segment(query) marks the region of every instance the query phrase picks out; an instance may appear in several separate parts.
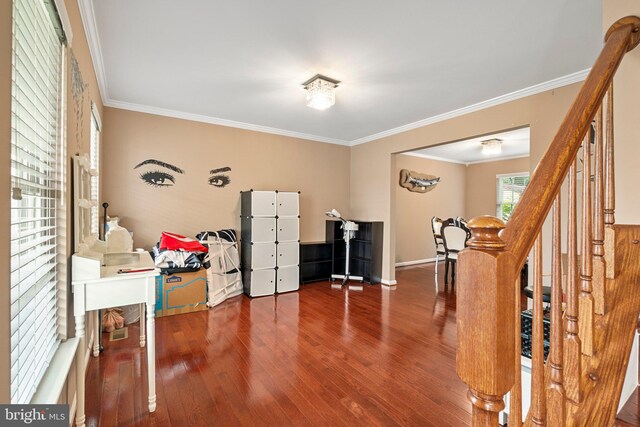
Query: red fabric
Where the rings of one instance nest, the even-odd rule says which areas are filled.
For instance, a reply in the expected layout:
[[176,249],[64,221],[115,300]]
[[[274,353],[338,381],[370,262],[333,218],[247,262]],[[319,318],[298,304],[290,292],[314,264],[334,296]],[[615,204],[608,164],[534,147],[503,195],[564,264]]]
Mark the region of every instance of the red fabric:
[[160,249],[175,250],[179,250],[193,252],[206,252],[209,250],[197,241],[197,240],[187,237],[173,233],[167,232],[163,232],[160,241]]

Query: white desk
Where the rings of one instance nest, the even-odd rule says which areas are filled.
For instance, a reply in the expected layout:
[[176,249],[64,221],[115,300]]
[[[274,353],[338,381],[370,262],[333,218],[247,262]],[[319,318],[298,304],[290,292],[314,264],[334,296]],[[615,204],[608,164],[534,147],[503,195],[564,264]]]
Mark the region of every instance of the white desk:
[[[74,308],[76,336],[81,340],[76,357],[77,375],[77,399],[76,426],[81,427],[85,426],[85,353],[86,349],[85,328],[85,317],[87,312],[113,307],[135,304],[146,304],[148,387],[149,412],[154,412],[156,408],[155,377],[155,277],[158,273],[158,269],[137,273],[117,274],[120,268],[153,268],[154,264],[149,254],[144,252],[128,254],[109,254],[98,256],[74,254],[72,258],[72,282],[74,297]],[[141,316],[141,346],[145,346],[143,316]]]

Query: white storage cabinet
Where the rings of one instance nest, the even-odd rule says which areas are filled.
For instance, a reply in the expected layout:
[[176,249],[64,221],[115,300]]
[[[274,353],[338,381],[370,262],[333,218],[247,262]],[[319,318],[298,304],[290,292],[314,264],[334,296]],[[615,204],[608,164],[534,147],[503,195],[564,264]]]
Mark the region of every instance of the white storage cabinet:
[[299,289],[299,192],[259,191],[250,190],[241,193],[241,253],[244,290],[251,297],[263,296],[292,291]]

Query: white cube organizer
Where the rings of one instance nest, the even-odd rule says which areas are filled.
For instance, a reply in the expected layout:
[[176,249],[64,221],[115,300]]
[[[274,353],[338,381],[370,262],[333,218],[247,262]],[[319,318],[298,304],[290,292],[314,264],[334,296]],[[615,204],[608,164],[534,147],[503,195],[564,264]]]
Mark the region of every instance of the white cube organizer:
[[299,289],[299,192],[257,191],[252,190],[241,192],[241,253],[243,278],[245,293],[252,297],[270,295]]

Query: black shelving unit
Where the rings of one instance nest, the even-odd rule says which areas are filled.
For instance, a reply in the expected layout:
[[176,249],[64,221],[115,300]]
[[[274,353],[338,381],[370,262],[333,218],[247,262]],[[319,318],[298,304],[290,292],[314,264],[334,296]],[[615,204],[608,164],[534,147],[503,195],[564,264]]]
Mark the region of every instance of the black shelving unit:
[[332,273],[332,262],[333,246],[331,242],[300,242],[300,280],[302,284],[317,281],[329,280]]
[[[356,233],[355,238],[350,241],[350,274],[357,276],[362,276],[365,282],[372,284],[381,283],[382,259],[383,227],[383,222],[377,221],[373,222],[361,221],[353,221],[358,224],[359,229]],[[326,238],[327,242],[332,244],[332,274],[344,274],[345,258],[345,243],[343,239],[343,232],[341,228],[341,221],[326,220]]]
[[[521,312],[521,338],[522,342],[521,349],[521,354],[528,358],[532,358],[532,350],[533,334],[532,336],[533,315],[532,310],[526,310]],[[547,357],[550,349],[550,311],[543,311],[543,348],[545,361]]]

